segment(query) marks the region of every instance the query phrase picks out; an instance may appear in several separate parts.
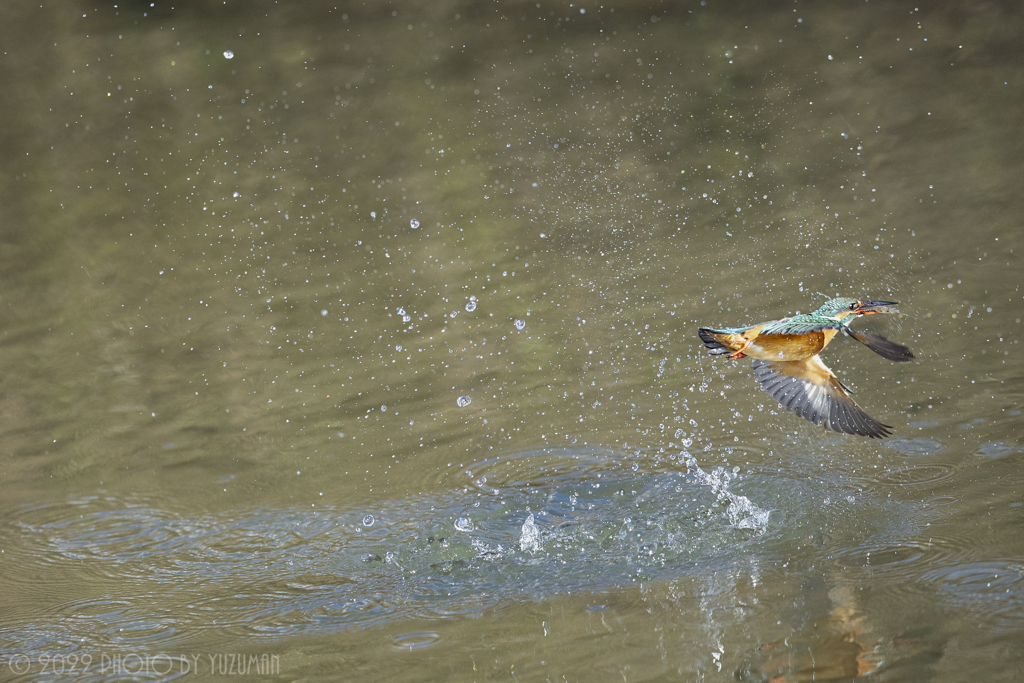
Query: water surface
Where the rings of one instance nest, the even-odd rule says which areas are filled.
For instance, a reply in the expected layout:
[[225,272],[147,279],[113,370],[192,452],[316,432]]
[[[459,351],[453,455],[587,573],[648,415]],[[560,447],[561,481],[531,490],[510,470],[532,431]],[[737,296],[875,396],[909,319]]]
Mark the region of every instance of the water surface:
[[[5,678],[111,680],[227,675],[233,661],[254,678],[402,680],[845,680],[869,673],[885,680],[1000,680],[1021,667],[1024,603],[1021,293],[1021,10],[1014,4],[724,5],[709,3],[216,4],[14,5],[4,26],[2,150],[9,167],[0,205],[0,597],[0,662]],[[740,325],[813,310],[833,295],[898,300],[900,313],[856,323],[912,347],[918,362],[896,365],[838,338],[824,356],[869,413],[895,429],[884,442],[828,433],[788,413],[758,388],[747,363],[709,357],[694,333],[699,325]]]

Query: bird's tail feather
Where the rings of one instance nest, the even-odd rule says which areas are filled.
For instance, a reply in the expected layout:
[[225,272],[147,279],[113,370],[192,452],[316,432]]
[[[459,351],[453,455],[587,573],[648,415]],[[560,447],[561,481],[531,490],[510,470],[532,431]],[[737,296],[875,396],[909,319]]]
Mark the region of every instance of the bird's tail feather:
[[743,340],[741,336],[730,332],[703,327],[698,329],[698,333],[702,341],[705,345],[712,355],[726,355],[734,353],[740,346]]

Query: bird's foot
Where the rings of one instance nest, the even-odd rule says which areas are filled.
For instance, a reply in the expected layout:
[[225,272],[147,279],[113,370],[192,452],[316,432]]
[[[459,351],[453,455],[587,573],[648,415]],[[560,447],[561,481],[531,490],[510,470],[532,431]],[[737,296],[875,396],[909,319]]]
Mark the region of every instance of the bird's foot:
[[751,340],[746,339],[738,349],[734,353],[729,356],[729,358],[734,360],[739,359],[746,357],[744,350],[751,345]]

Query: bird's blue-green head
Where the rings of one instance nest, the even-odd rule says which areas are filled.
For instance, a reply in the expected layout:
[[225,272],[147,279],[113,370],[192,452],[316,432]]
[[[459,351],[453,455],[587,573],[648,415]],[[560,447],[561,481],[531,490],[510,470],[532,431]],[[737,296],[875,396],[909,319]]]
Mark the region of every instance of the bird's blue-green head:
[[861,300],[850,298],[836,298],[827,302],[818,309],[814,314],[825,317],[842,319],[852,315],[868,315],[889,312],[893,311],[898,302]]

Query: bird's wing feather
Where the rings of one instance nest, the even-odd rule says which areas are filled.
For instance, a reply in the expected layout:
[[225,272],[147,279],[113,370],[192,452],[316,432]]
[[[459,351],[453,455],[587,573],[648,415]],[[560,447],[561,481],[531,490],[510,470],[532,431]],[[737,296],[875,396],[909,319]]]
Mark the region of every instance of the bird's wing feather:
[[843,327],[847,334],[884,358],[896,362],[909,362],[915,360],[913,353],[906,347],[898,344],[870,331],[855,331],[847,327]]
[[891,436],[890,427],[879,422],[871,417],[853,401],[850,394],[817,355],[806,359],[795,361],[770,361],[754,360],[752,366],[755,377],[764,389],[786,409],[815,424],[820,424],[833,431],[876,438]]

